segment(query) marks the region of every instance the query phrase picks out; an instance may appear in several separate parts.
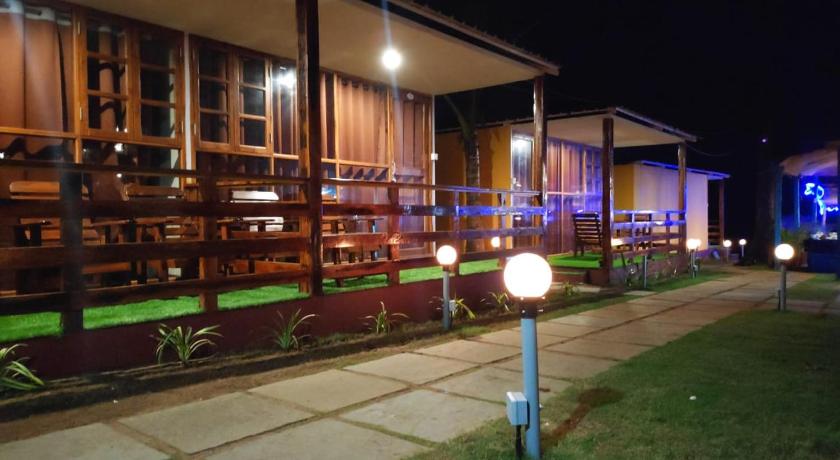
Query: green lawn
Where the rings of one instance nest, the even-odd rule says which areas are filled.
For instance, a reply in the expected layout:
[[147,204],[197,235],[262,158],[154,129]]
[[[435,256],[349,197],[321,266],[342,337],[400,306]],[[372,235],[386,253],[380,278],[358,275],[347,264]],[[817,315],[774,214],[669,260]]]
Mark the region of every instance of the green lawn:
[[[179,298],[150,300],[127,304],[87,309],[84,312],[84,324],[86,329],[94,329],[119,325],[159,320],[199,313],[201,310],[197,296],[184,296]],[[0,316],[0,342],[5,342],[41,336],[59,335],[60,331],[60,315],[56,313],[38,313],[26,315]],[[224,310],[235,309],[303,298],[308,296],[298,291],[297,283],[274,286],[267,286],[251,289],[228,292],[219,295],[219,309]],[[326,294],[332,294],[387,286],[385,274],[345,280],[344,286],[338,287],[333,279],[325,280],[324,289]],[[401,283],[408,283],[441,278],[442,272],[440,267],[427,267],[401,271]],[[497,260],[487,260],[461,263],[461,273],[465,275],[490,271],[499,269]]]
[[[670,344],[643,354],[591,379],[580,381],[559,395],[543,401],[543,445],[546,459],[595,458],[661,459],[740,458],[761,459],[840,458],[840,334],[840,318],[765,311],[749,311],[723,320]],[[504,418],[418,457],[425,459],[480,459],[513,458],[512,429]]]
[[816,274],[815,276],[788,289],[788,297],[794,299],[811,300],[815,300],[827,302],[836,298],[840,293],[840,283],[838,283],[834,274]]
[[[548,255],[549,264],[555,267],[567,268],[590,269],[597,269],[600,265],[601,253],[585,253],[581,255],[563,254]],[[613,261],[613,267],[616,268],[622,267],[624,262],[619,257]],[[628,259],[625,263],[642,263],[642,256],[639,255],[634,258],[632,262]],[[652,259],[657,260],[665,258],[665,254],[655,254]]]

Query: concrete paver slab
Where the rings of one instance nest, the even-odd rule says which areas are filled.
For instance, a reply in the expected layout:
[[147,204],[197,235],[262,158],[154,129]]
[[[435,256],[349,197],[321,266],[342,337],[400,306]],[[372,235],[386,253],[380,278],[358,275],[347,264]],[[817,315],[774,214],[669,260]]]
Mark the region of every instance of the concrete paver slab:
[[[517,372],[510,370],[490,367],[486,367],[475,371],[443,380],[432,385],[433,388],[446,392],[504,403],[506,391],[521,391],[523,383],[521,371]],[[540,380],[541,395],[553,395],[559,393],[572,384],[568,382],[543,376]]]
[[537,328],[538,334],[544,334],[570,338],[577,337],[584,335],[603,329],[602,327],[581,325],[573,325],[547,321],[545,322],[537,322]]
[[327,460],[366,459],[379,460],[398,459],[414,455],[427,449],[423,446],[373,430],[363,428],[341,421],[330,419],[323,419],[291,428],[280,432],[260,436],[208,457],[214,460],[259,460],[273,458],[282,458],[300,460]]
[[604,317],[591,316],[578,314],[573,315],[569,315],[549,320],[548,323],[557,323],[588,326],[605,328],[612,327],[625,322],[625,319]]
[[591,310],[580,313],[580,315],[614,319],[615,320],[621,320],[622,322],[632,320],[652,314],[650,311],[628,310],[626,304],[618,304],[610,307],[606,307],[599,309]]
[[[477,336],[473,338],[474,340],[516,347],[521,347],[521,335],[518,330],[508,329],[493,332]],[[545,334],[538,333],[538,346],[541,347],[547,346],[567,340],[569,338]]]
[[350,366],[345,369],[363,373],[387,377],[416,384],[422,384],[477,366],[475,364],[437,357],[408,353],[403,353]]
[[687,300],[676,300],[661,298],[655,296],[653,297],[645,297],[634,299],[627,302],[630,304],[636,304],[643,305],[658,306],[663,307],[663,309],[672,307],[677,306],[681,304],[686,303]]
[[625,360],[631,358],[652,348],[653,347],[626,343],[610,342],[581,338],[560,344],[557,344],[547,348],[547,350],[571,354],[618,360]]
[[623,294],[625,295],[638,297],[642,297],[649,296],[655,294],[653,291],[635,290],[628,290],[630,291],[625,291]]
[[338,370],[328,370],[323,372],[278,382],[251,389],[250,392],[294,403],[312,409],[323,412],[328,412],[382,396],[406,388],[406,385],[390,380]]
[[414,350],[418,353],[483,364],[496,361],[516,355],[520,353],[519,349],[514,347],[476,341],[461,340],[457,340],[430,347]]
[[379,426],[387,430],[436,442],[443,442],[473,430],[487,422],[504,416],[505,407],[501,405],[427,390],[417,390],[406,394],[396,396],[350,412],[341,416],[345,419]]
[[[557,353],[548,351],[538,351],[539,367],[539,375],[544,376],[565,379],[578,379],[590,377],[607,369],[618,363],[617,361],[591,357]],[[510,370],[522,372],[522,361],[520,357],[495,365],[499,367]]]
[[108,460],[118,458],[122,460],[161,460],[169,458],[169,456],[116,431],[112,428],[101,423],[96,423],[66,430],[58,431],[27,439],[4,444],[0,449],[0,459],[5,460],[35,459],[44,460],[86,459],[95,460]]
[[274,402],[265,398],[243,393],[231,393],[207,400],[195,402],[158,411],[121,419],[120,422],[138,431],[158,439],[187,453],[194,453],[308,418],[311,414],[291,407],[278,401]]

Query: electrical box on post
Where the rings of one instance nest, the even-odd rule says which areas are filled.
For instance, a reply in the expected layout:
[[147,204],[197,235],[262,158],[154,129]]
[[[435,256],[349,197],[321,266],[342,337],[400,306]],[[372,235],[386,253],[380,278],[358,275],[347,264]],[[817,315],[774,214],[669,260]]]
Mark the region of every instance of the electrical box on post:
[[511,425],[516,426],[523,426],[528,425],[528,404],[527,400],[522,392],[506,392],[506,402],[507,416]]

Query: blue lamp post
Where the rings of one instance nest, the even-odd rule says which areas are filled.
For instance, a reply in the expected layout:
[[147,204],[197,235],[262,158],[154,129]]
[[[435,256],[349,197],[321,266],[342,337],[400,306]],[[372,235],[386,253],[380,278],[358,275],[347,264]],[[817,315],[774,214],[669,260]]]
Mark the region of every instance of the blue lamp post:
[[530,253],[525,253],[512,257],[507,263],[504,270],[504,281],[507,289],[513,297],[520,300],[523,376],[524,393],[528,408],[528,417],[525,441],[527,455],[533,459],[540,458],[540,423],[539,382],[536,319],[538,311],[537,305],[551,286],[552,280],[552,271],[546,260],[538,255]]
[[794,257],[794,248],[788,244],[784,243],[777,246],[774,250],[774,254],[776,258],[780,263],[780,285],[778,295],[778,311],[786,311],[786,265]]
[[436,253],[436,257],[443,270],[442,289],[442,326],[445,331],[450,330],[452,322],[450,302],[450,271],[457,259],[457,252],[454,247],[447,245],[440,246]]

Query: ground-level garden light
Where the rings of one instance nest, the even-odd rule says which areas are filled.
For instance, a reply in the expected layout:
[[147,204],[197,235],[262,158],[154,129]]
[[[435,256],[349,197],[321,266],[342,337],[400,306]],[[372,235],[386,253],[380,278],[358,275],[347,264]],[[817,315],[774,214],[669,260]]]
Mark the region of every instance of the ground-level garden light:
[[[526,453],[533,459],[538,459],[540,455],[540,417],[538,364],[536,319],[538,302],[550,288],[552,281],[552,271],[547,261],[538,255],[530,253],[523,253],[509,259],[505,267],[503,275],[505,285],[512,298],[518,299],[521,316],[521,328],[524,398],[527,403],[527,420],[509,418],[517,427],[517,432],[522,424],[526,424]],[[518,399],[515,393],[508,393],[509,416],[522,412],[515,410]]]
[[740,248],[740,262],[743,263],[745,247],[747,243],[747,240],[742,238],[738,241]]
[[696,278],[698,270],[697,261],[697,251],[701,243],[699,239],[691,238],[686,241],[686,246],[689,251],[689,272],[692,278]]
[[450,303],[450,271],[457,259],[457,252],[453,246],[449,245],[444,245],[439,247],[436,253],[437,262],[442,266],[443,271],[442,288],[442,325],[444,330],[450,330],[452,321],[452,313]]
[[793,257],[795,252],[793,247],[785,242],[775,247],[774,252],[775,257],[780,263],[780,285],[778,295],[778,311],[786,311],[786,268],[787,264]]
[[724,258],[728,263],[730,260],[730,252],[732,244],[731,240],[727,239],[723,241],[724,253]]

